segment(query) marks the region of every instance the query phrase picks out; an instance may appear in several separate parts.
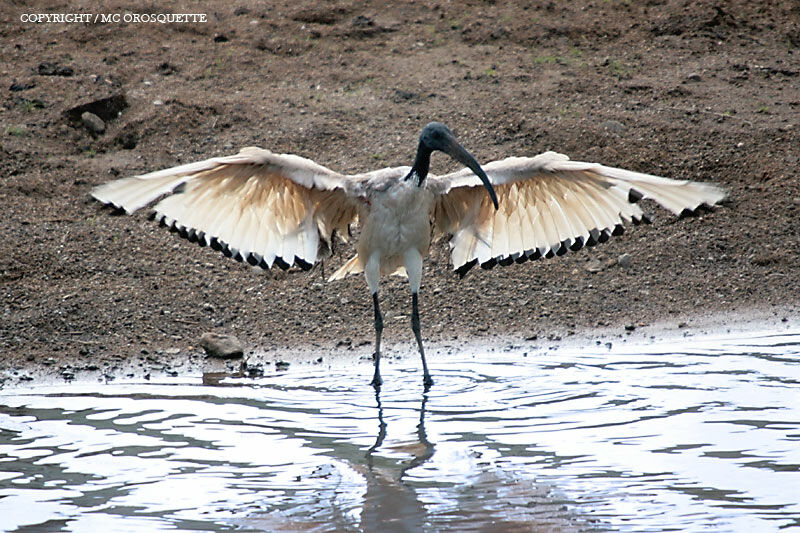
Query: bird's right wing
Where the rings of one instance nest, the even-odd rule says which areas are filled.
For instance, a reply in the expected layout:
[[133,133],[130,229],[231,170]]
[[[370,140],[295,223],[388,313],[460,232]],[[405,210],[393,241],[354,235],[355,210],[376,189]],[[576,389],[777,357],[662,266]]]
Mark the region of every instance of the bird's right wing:
[[432,191],[438,196],[434,212],[435,225],[438,232],[451,235],[451,257],[454,269],[462,275],[477,263],[485,268],[556,255],[607,240],[609,235],[621,233],[625,221],[637,223],[648,220],[636,202],[642,198],[650,198],[675,214],[694,210],[702,204],[713,205],[724,198],[725,192],[713,184],[674,180],[591,163],[571,161],[567,156],[553,152],[547,152],[534,157],[512,157],[482,166],[495,189],[499,200],[499,209],[495,210],[481,183],[471,170],[465,169],[431,180]]
[[356,218],[361,181],[353,177],[342,175],[302,157],[276,153],[249,146],[236,155],[216,158],[110,182],[93,189],[92,196],[99,201],[131,213],[164,197],[154,206],[155,218],[190,239],[215,248],[230,256],[267,268],[277,265],[285,269],[295,263],[304,268],[310,268],[317,259],[321,236],[329,245],[334,229],[347,236],[348,224]]

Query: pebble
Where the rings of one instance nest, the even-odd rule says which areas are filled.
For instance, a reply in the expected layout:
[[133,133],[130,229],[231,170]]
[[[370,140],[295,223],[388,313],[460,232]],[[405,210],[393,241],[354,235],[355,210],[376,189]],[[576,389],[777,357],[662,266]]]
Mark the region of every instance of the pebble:
[[98,135],[104,133],[106,126],[104,121],[100,117],[93,113],[88,111],[86,111],[81,114],[81,121],[84,126],[92,133]]
[[18,92],[27,90],[35,87],[35,82],[23,83],[17,83],[15,80],[8,89],[13,92]]
[[59,76],[68,77],[74,75],[74,71],[73,67],[63,66],[53,62],[43,62],[38,65],[38,74],[45,76]]
[[251,363],[244,363],[243,370],[246,375],[251,378],[263,377],[265,372],[262,363],[249,364]]
[[599,260],[595,259],[590,259],[587,263],[585,267],[588,272],[593,273],[597,273],[603,270],[604,266]]
[[210,332],[206,332],[199,338],[199,343],[206,352],[207,356],[225,359],[243,358],[243,349],[242,345],[238,339],[232,335],[220,334]]
[[127,132],[122,132],[115,140],[123,149],[127,149],[129,150],[135,148],[138,142],[138,139],[135,133]]
[[631,264],[631,259],[630,254],[626,253],[624,253],[617,258],[617,264],[622,268],[626,269],[630,268]]
[[613,133],[620,134],[625,130],[625,126],[621,122],[614,120],[607,120],[602,123],[602,127],[607,130]]

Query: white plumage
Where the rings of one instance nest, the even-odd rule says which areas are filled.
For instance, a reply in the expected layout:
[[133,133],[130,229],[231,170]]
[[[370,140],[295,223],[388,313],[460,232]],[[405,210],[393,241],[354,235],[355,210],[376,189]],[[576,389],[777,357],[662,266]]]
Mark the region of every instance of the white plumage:
[[[364,270],[376,305],[376,353],[379,357],[380,334],[377,292],[379,275],[408,271],[415,307],[423,259],[427,255],[432,233],[450,235],[452,267],[461,275],[478,263],[486,268],[557,255],[602,241],[622,230],[623,224],[648,220],[636,201],[648,197],[675,214],[716,204],[726,196],[722,189],[712,184],[673,180],[591,163],[572,161],[564,155],[550,151],[533,157],[511,157],[479,166],[441,123],[433,123],[424,129],[414,167],[387,168],[357,175],[343,175],[302,157],[249,147],[236,154],[117,180],[94,188],[92,197],[130,213],[161,199],[154,207],[156,218],[188,238],[263,268],[297,266],[308,269],[318,260],[321,244],[330,245],[335,232],[346,237],[350,224],[358,222],[362,228],[356,255],[331,276],[331,281]],[[427,174],[431,150],[442,150],[470,167],[441,177]],[[380,385],[376,359],[375,387]],[[425,361],[416,325],[415,333]],[[432,383],[426,369],[426,386]],[[492,204],[496,193],[497,208]]]

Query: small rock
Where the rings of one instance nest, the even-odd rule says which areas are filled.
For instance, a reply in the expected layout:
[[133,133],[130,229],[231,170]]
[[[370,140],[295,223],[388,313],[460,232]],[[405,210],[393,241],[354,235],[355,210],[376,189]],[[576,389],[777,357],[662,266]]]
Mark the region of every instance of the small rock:
[[243,348],[240,342],[235,336],[207,332],[202,335],[199,340],[199,344],[203,347],[209,357],[214,357],[224,359],[231,359],[243,357]]
[[73,75],[74,71],[72,67],[62,66],[56,63],[52,62],[44,62],[38,65],[38,74],[45,76],[59,76],[68,77]]
[[263,377],[264,373],[265,373],[263,365],[260,363],[251,364],[246,362],[243,365],[243,370],[246,376],[252,378]]
[[696,82],[700,82],[702,79],[699,73],[690,73],[686,78],[687,81]]
[[214,42],[219,43],[223,42],[227,42],[229,41],[228,37],[223,34],[216,34],[213,39]]
[[354,19],[352,20],[351,24],[355,27],[367,27],[374,26],[373,20],[363,15],[359,15]]
[[636,329],[636,325],[634,324],[629,324],[624,327],[626,331],[633,331]]
[[395,101],[397,102],[408,101],[413,99],[417,97],[417,93],[410,91],[403,90],[399,89],[395,89]]
[[35,87],[35,82],[23,83],[17,83],[15,80],[8,89],[13,92],[18,92],[27,90]]
[[157,67],[156,72],[164,76],[168,76],[175,73],[179,72],[178,67],[167,62],[163,62]]
[[106,126],[104,121],[100,117],[93,113],[88,111],[86,111],[81,114],[81,121],[84,126],[92,133],[96,135],[104,133]]
[[41,109],[45,108],[45,104],[43,100],[35,98],[34,99],[18,98],[14,99],[16,103],[27,110],[37,109]]
[[591,273],[597,273],[603,270],[604,266],[598,259],[592,259],[586,263],[586,270]]
[[275,362],[275,366],[277,371],[286,371],[290,365],[290,363],[286,361],[279,361]]
[[626,269],[630,268],[631,264],[631,258],[629,254],[628,253],[624,253],[617,258],[617,264],[622,268]]
[[607,130],[613,133],[617,134],[621,134],[625,130],[625,126],[621,122],[614,120],[607,120],[602,123],[602,127]]
[[129,105],[125,96],[123,93],[117,93],[103,98],[95,99],[71,108],[63,112],[67,119],[76,124],[81,123],[84,112],[90,112],[106,122],[116,119]]
[[135,148],[138,142],[138,138],[136,134],[131,132],[122,132],[116,137],[115,142],[121,146],[124,149],[130,150]]

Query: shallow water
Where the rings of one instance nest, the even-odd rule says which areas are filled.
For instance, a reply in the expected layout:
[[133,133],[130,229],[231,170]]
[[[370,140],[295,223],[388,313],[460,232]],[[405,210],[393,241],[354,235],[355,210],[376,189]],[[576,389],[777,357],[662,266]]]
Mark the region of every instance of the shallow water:
[[765,531],[800,528],[800,331],[742,334],[641,344],[596,345],[500,354],[453,355],[433,359],[431,369],[437,384],[424,395],[417,360],[410,358],[383,366],[384,388],[378,397],[369,386],[370,367],[310,367],[260,379],[228,378],[216,386],[203,386],[201,376],[159,383],[76,384],[0,391],[0,531],[532,531]]

